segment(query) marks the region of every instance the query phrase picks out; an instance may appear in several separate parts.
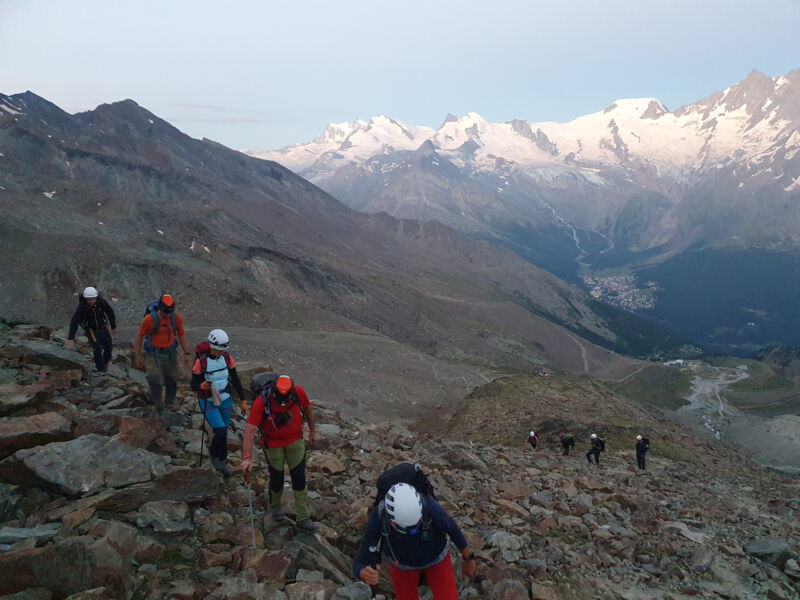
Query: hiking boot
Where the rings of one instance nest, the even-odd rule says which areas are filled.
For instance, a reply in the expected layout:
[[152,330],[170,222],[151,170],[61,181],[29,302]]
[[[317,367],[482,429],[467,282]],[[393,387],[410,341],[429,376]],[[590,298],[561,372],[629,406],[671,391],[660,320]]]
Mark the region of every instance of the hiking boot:
[[271,507],[271,514],[272,518],[275,522],[279,522],[287,520],[287,518],[283,510],[279,507]]
[[296,524],[297,528],[304,532],[311,533],[316,533],[318,529],[318,525],[309,518],[298,521]]
[[213,456],[209,456],[209,461],[214,469],[220,473],[226,478],[230,477],[232,474],[231,470],[228,467],[225,460]]

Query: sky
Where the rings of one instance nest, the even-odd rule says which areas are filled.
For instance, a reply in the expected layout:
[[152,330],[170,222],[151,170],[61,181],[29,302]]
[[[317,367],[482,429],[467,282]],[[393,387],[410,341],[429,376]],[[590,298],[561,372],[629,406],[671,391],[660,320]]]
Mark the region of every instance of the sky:
[[11,94],[30,90],[72,113],[129,97],[195,138],[207,137],[236,149],[267,150],[308,141],[320,134],[327,124],[384,114],[410,124],[438,127],[448,114],[478,113],[489,121],[566,121],[602,109],[618,98],[655,97],[672,110],[735,84],[754,69],[775,77],[800,67],[800,0],[669,0],[494,0],[488,1],[398,0],[235,0],[231,2],[123,0],[0,0],[0,93]]

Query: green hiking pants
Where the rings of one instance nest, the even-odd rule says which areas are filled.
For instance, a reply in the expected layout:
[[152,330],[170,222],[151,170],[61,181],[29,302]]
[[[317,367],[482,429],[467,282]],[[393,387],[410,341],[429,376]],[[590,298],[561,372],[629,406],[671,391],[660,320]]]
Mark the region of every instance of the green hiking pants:
[[282,504],[282,495],[284,484],[284,465],[288,466],[293,491],[296,517],[297,522],[310,518],[310,512],[308,506],[308,495],[305,472],[306,458],[304,441],[301,439],[285,447],[265,449],[269,472],[269,486],[270,504],[272,508],[280,508]]

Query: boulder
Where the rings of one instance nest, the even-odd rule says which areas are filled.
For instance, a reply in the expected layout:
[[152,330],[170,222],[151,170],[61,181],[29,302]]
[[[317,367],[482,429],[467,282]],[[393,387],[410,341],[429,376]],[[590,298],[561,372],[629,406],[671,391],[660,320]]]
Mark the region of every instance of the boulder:
[[111,491],[103,496],[96,504],[98,510],[120,513],[125,513],[139,510],[143,503],[161,500],[168,500],[184,502],[190,505],[197,504],[218,496],[221,489],[221,482],[217,474],[207,469],[180,467],[168,471],[155,481],[131,486],[123,489]]
[[486,536],[486,541],[487,545],[500,551],[503,557],[506,562],[514,562],[520,560],[524,546],[524,540],[520,536],[504,531],[496,531]]
[[62,369],[79,369],[85,372],[85,357],[75,350],[65,348],[43,340],[31,339],[29,340],[16,340],[0,347],[0,356],[8,359],[15,360],[19,363],[47,366]]
[[117,600],[129,599],[132,591],[128,564],[110,543],[104,540],[96,540],[86,537],[74,537],[61,542],[34,549],[14,551],[0,555],[0,573],[14,573],[14,577],[0,577],[0,594],[9,594],[35,587],[44,587],[53,592],[53,599],[59,600],[88,589],[103,587],[108,588]]
[[0,460],[19,450],[66,440],[71,437],[71,422],[61,414],[53,412],[40,414],[24,417],[13,417],[0,419]]
[[359,581],[357,582],[351,582],[344,586],[337,589],[331,599],[332,600],[371,600],[373,597],[372,591],[368,585],[363,582]]
[[47,541],[53,538],[61,528],[61,524],[55,523],[49,523],[27,528],[5,527],[5,526],[0,527],[0,543],[8,544],[12,544],[30,539],[34,539],[38,542],[43,541]]
[[763,537],[750,543],[745,546],[745,551],[752,556],[756,557],[762,561],[777,567],[783,569],[788,559],[792,557],[791,549],[788,540],[785,538]]
[[106,437],[94,434],[90,434],[67,442],[58,442],[35,448],[21,450],[0,462],[0,478],[24,486],[34,486],[52,490],[70,496],[79,496],[93,493],[104,487],[122,487],[151,480],[165,472],[169,458],[126,445]]
[[39,404],[44,403],[52,397],[53,389],[50,385],[38,383],[40,384],[27,385],[9,384],[0,385],[0,416],[6,416],[20,409]]
[[266,583],[274,583],[283,586],[287,572],[292,563],[292,558],[288,553],[280,551],[271,551],[249,548],[243,550],[241,557],[241,569],[254,569],[258,581]]
[[189,517],[189,506],[183,502],[164,500],[159,500],[145,503],[136,518],[136,523],[138,528],[151,527],[155,532],[176,533],[191,530],[193,526]]
[[139,549],[140,543],[140,535],[136,528],[118,521],[111,521],[103,519],[98,519],[90,528],[87,535],[96,538],[102,538],[109,542],[121,555],[126,556],[132,555]]
[[286,594],[290,600],[330,600],[336,591],[338,586],[334,583],[327,580],[316,582],[298,582],[286,586]]
[[459,469],[472,470],[476,470],[484,473],[488,471],[487,465],[473,453],[462,449],[455,448],[448,451],[443,458],[452,466]]

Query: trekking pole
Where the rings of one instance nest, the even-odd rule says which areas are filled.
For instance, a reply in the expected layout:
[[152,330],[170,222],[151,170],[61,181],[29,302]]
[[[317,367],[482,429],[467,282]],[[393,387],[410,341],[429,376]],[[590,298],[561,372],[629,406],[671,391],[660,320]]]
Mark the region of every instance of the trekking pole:
[[206,411],[207,401],[203,398],[203,419],[201,425],[201,435],[200,458],[199,467],[202,467],[203,458],[204,450],[204,441],[206,418]]
[[252,543],[254,550],[256,547],[256,538],[254,521],[253,498],[253,491],[252,486],[250,480],[250,473],[248,469],[245,474],[245,479],[248,490],[248,500],[250,521],[251,527],[252,539]]

